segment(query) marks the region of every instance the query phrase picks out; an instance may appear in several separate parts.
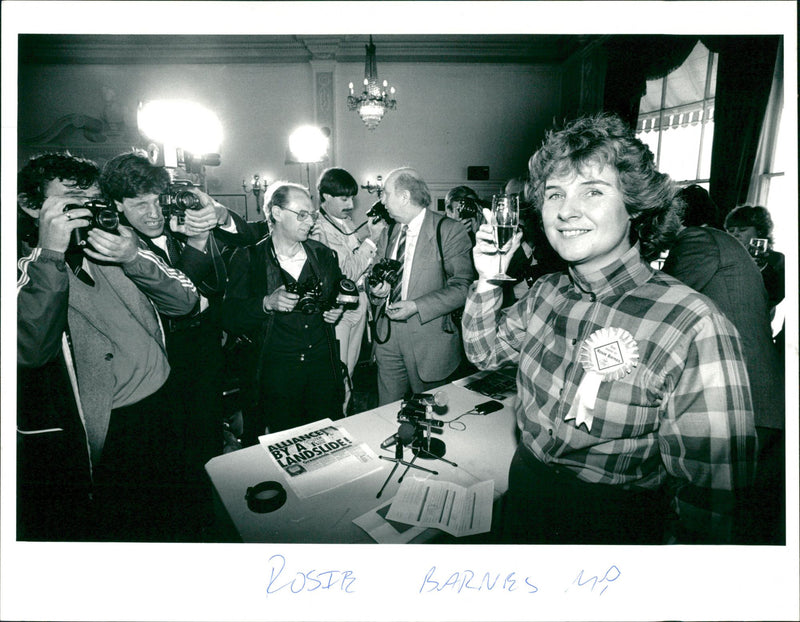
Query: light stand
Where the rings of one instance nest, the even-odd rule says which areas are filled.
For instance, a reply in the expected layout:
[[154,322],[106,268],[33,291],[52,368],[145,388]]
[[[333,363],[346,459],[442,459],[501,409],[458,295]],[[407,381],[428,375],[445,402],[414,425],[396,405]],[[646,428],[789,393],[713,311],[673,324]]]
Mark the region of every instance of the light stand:
[[[268,186],[268,180],[264,179],[261,179],[259,174],[254,174],[251,182],[249,191],[252,192],[255,198],[256,208],[257,213],[261,213],[261,199],[262,195],[266,190]],[[242,180],[242,186],[243,190],[246,194],[248,191],[247,185],[245,180]],[[245,214],[245,219],[247,219],[247,214]]]

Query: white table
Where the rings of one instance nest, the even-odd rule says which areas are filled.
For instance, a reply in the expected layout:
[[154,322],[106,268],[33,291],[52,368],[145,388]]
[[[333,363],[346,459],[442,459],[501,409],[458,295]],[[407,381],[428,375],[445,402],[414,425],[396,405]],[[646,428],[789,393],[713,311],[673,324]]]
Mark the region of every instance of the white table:
[[[206,471],[216,492],[219,518],[232,526],[241,542],[325,543],[366,543],[374,541],[353,520],[391,498],[398,491],[398,478],[405,468],[400,464],[379,499],[375,497],[394,466],[392,462],[381,460],[382,469],[329,491],[302,500],[296,496],[264,448],[259,445],[215,457],[206,464]],[[502,410],[483,416],[468,415],[459,419],[466,424],[466,431],[456,431],[445,425],[443,435],[434,435],[446,443],[445,459],[457,463],[457,468],[441,460],[417,460],[417,464],[438,471],[436,478],[467,486],[490,479],[494,480],[496,498],[507,490],[507,469],[517,445],[515,420],[508,397]],[[401,403],[397,402],[334,422],[347,430],[353,438],[366,443],[379,455],[394,457],[394,448],[382,451],[380,444],[398,430],[397,414]],[[267,480],[283,482],[287,492],[287,501],[280,509],[262,515],[248,509],[245,497],[246,488]],[[451,420],[489,398],[452,383],[435,391],[443,391],[448,397],[448,411],[434,418],[445,421]],[[418,539],[424,542],[437,532],[429,530]],[[413,456],[409,447],[405,449],[405,459],[410,461]]]

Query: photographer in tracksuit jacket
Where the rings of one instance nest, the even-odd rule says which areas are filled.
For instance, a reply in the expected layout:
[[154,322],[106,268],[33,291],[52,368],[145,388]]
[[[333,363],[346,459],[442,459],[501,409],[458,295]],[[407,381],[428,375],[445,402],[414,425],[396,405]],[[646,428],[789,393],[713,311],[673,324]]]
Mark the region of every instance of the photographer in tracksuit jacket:
[[[18,389],[17,538],[23,540],[160,540],[172,538],[178,528],[177,513],[171,511],[177,491],[171,478],[173,435],[167,421],[170,400],[162,388],[170,372],[158,313],[184,315],[197,305],[198,295],[190,280],[146,249],[131,228],[99,220],[97,208],[84,206],[99,195],[97,165],[65,154],[49,154],[32,159],[18,175]],[[75,247],[76,229],[85,234],[86,246]]]
[[121,221],[134,228],[148,247],[169,265],[185,273],[199,290],[200,302],[190,313],[178,318],[162,317],[171,372],[166,388],[178,399],[170,414],[179,440],[177,450],[182,454],[186,504],[185,510],[187,539],[203,539],[203,530],[209,527],[213,519],[212,491],[204,470],[204,463],[223,452],[223,383],[226,376],[222,346],[221,303],[227,279],[223,250],[255,241],[248,225],[203,191],[187,182],[174,180],[166,168],[151,162],[143,152],[133,151],[113,157],[104,167],[99,181],[102,192],[119,209]]

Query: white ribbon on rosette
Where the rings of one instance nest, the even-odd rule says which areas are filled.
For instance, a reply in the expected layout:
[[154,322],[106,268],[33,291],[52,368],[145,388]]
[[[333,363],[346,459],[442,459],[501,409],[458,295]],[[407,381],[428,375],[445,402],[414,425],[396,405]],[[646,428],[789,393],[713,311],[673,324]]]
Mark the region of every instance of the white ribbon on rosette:
[[576,399],[565,418],[566,421],[575,420],[576,428],[583,424],[591,431],[596,401],[601,382],[619,380],[628,374],[637,366],[639,358],[638,346],[632,335],[622,328],[601,328],[588,337],[581,346],[578,359],[586,372],[578,387]]

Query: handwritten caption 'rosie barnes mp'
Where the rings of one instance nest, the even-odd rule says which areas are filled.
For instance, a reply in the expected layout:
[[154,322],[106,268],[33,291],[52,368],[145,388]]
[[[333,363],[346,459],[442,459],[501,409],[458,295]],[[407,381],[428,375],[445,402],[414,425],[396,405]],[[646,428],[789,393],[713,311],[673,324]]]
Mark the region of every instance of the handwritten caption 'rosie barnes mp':
[[[539,588],[531,577],[515,572],[477,572],[469,569],[457,571],[440,571],[434,565],[421,578],[417,588],[419,594],[446,592],[452,594],[483,592],[496,592],[534,594],[539,592]],[[286,568],[286,557],[277,553],[269,558],[270,574],[265,596],[272,596],[279,593],[296,594],[319,591],[334,591],[351,594],[358,591],[358,578],[353,570],[301,570],[292,572]],[[620,569],[613,564],[597,574],[581,569],[569,580],[565,581],[565,591],[576,590],[593,593],[602,596],[610,586],[622,576]]]

